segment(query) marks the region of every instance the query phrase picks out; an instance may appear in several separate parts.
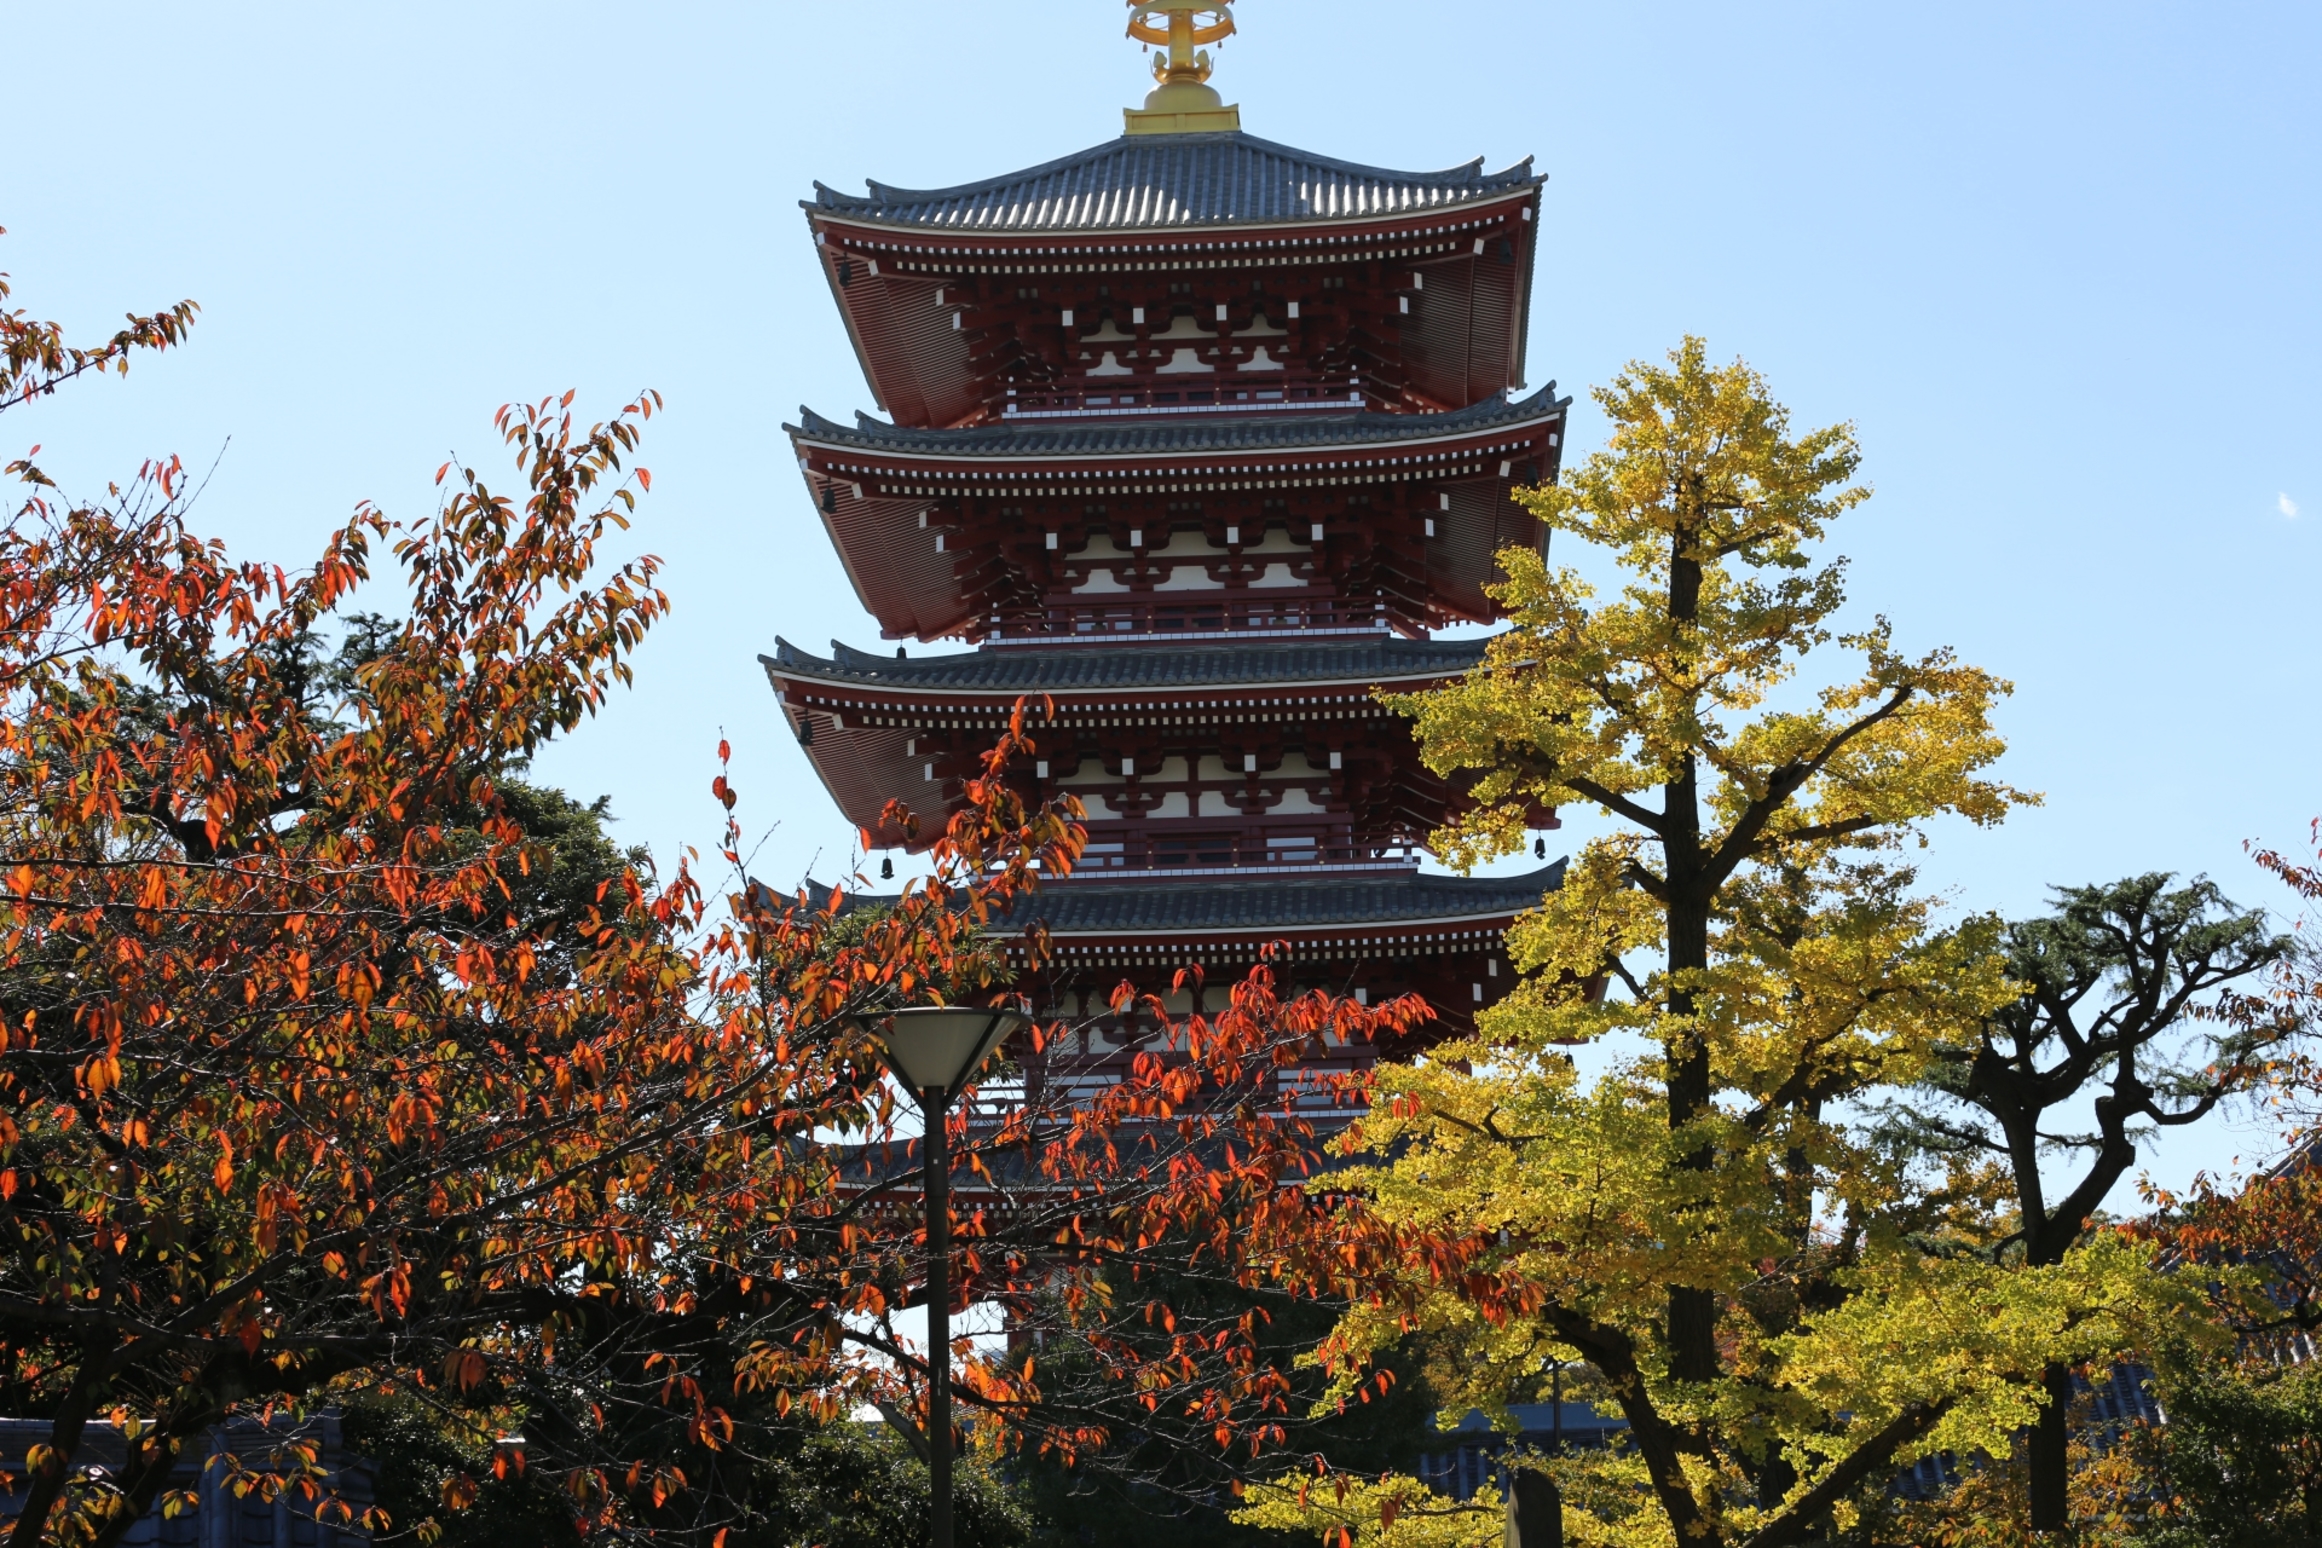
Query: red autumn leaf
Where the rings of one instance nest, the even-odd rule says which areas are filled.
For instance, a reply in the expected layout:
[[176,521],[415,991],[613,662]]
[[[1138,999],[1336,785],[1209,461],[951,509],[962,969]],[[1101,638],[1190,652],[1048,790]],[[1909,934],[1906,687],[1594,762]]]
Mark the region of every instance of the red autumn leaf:
[[[436,469],[441,507],[407,526],[362,506],[297,563],[240,563],[191,529],[182,466],[166,458],[97,505],[26,506],[0,553],[0,801],[15,816],[0,969],[39,983],[73,963],[68,1004],[0,1022],[0,1156],[16,1155],[36,1114],[41,1170],[0,1166],[0,1201],[74,1200],[0,1245],[0,1266],[52,1288],[70,1327],[0,1309],[0,1353],[65,1391],[91,1356],[130,1390],[175,1390],[188,1350],[244,1349],[242,1419],[316,1401],[325,1380],[417,1393],[428,1404],[507,1382],[553,1408],[555,1481],[592,1532],[634,1534],[653,1495],[714,1521],[736,1504],[698,1456],[767,1409],[835,1422],[866,1399],[847,1319],[920,1290],[894,1266],[925,1261],[919,1213],[860,1196],[867,1165],[917,1166],[916,1131],[852,1028],[898,1003],[996,1004],[1054,944],[1008,925],[1034,883],[1067,869],[1082,835],[1055,813],[1024,810],[1008,782],[1030,757],[1027,700],[986,748],[955,748],[964,791],[931,820],[889,809],[934,880],[863,912],[849,893],[715,884],[686,853],[635,866],[596,814],[525,781],[544,745],[607,704],[667,606],[653,562],[603,552],[626,507],[606,504],[656,398],[583,430],[566,395],[504,405],[494,419],[524,487],[492,490]],[[1322,1141],[1292,1100],[1252,1083],[1350,1012],[1326,996],[1294,996],[1263,966],[1233,988],[1235,1011],[1192,1037],[1145,977],[1106,995],[1134,1062],[1032,1088],[996,1080],[953,1124],[957,1300],[1018,1308],[1013,1356],[962,1341],[955,1374],[1026,1447],[1089,1461],[1130,1430],[1176,1446],[1284,1444],[1292,1391],[1263,1349],[1261,1320],[1141,1319],[1162,1282],[1263,1231],[1294,1251]],[[255,1298],[186,1296],[180,1228],[196,1219]],[[1048,1029],[1006,1045],[1009,1065],[1075,1074],[1078,1023],[1041,1005]],[[358,664],[343,708],[317,708],[308,694],[344,638]],[[1054,1206],[1025,1212],[997,1199],[1013,1168]],[[135,865],[57,864],[116,852],[135,826]],[[356,1352],[357,1370],[294,1357],[310,1347]],[[705,1367],[693,1338],[705,1325],[732,1341]],[[511,1436],[492,1450],[495,1476],[525,1467]],[[668,1430],[691,1438],[672,1455],[629,1443]],[[131,347],[172,345],[190,310]],[[475,1478],[446,1482],[447,1508],[473,1502]]]

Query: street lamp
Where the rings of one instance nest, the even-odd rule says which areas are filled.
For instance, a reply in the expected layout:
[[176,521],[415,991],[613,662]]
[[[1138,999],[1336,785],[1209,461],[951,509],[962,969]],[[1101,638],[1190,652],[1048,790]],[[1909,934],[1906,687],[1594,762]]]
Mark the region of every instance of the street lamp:
[[1001,1039],[1027,1023],[1016,1011],[941,1006],[904,1008],[870,1021],[889,1069],[918,1102],[923,1116],[923,1203],[928,1253],[927,1292],[929,1387],[927,1438],[931,1488],[930,1548],[953,1548],[949,1347],[949,1259],[948,1145],[944,1113]]

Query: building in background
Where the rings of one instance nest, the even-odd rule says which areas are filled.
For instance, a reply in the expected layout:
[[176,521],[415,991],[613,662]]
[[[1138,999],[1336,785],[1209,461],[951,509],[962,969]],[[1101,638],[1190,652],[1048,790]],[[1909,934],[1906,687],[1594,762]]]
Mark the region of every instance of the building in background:
[[[122,1548],[351,1548],[373,1542],[373,1533],[357,1524],[374,1501],[375,1464],[350,1450],[335,1410],[302,1420],[238,1418],[184,1440],[163,1497],[121,1537]],[[30,1479],[29,1453],[55,1441],[49,1418],[0,1418],[0,1521],[13,1531]],[[118,1423],[94,1419],[87,1424],[74,1465],[93,1481],[110,1487],[126,1465],[129,1444]]]

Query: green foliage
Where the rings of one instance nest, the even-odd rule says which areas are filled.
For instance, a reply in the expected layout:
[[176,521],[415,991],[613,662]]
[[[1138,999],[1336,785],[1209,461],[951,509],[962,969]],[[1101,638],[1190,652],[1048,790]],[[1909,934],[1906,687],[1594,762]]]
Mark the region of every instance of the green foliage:
[[[408,1397],[364,1397],[348,1403],[342,1413],[342,1433],[351,1451],[372,1464],[375,1498],[389,1520],[377,1541],[428,1544],[435,1548],[505,1548],[573,1539],[571,1505],[537,1473],[503,1464],[502,1476],[494,1477],[494,1433],[487,1417],[445,1416]],[[463,1480],[477,1483],[472,1504],[463,1510],[446,1509],[446,1496],[461,1493]]]
[[1913,1141],[1971,1164],[1995,1163],[2009,1170],[2020,1220],[2007,1245],[2035,1263],[2055,1263],[2084,1230],[2100,1202],[2136,1161],[2138,1138],[2154,1129],[2190,1125],[2265,1075],[2264,1059],[2298,1024],[2285,1015],[2239,1016],[2235,986],[2286,959],[2292,939],[2269,932],[2263,912],[2238,909],[2205,877],[2173,888],[2171,876],[2154,872],[2106,885],[2058,889],[2056,913],[2006,925],[1998,949],[2006,974],[2025,990],[1982,1017],[1966,1038],[1941,1042],[1926,1068],[1925,1085],[1944,1101],[1907,1111]]
[[2195,1351],[2172,1351],[2163,1368],[2159,1391],[2169,1423],[2138,1437],[2138,1449],[2147,1470],[2143,1483],[2161,1502],[2147,1542],[2203,1548],[2305,1548],[2322,1541],[2322,1364],[2276,1364],[2269,1360],[2219,1361]]
[[[842,1424],[824,1429],[795,1427],[775,1434],[768,1451],[752,1468],[754,1519],[727,1539],[731,1548],[892,1548],[926,1540],[928,1481],[926,1466],[881,1427]],[[955,1463],[955,1540],[959,1548],[1021,1548],[1032,1541],[1035,1522],[1015,1488],[981,1461],[964,1456]]]
[[[2040,1269],[2061,1263],[2082,1239],[2101,1202],[2137,1160],[2139,1139],[2153,1130],[2189,1126],[2265,1076],[2269,1054],[2297,1027],[2297,1017],[2270,1011],[2234,988],[2286,958],[2291,939],[2269,933],[2263,914],[2236,909],[2206,877],[2177,888],[2166,874],[2151,873],[2110,884],[2059,889],[2055,914],[2006,926],[1997,953],[2022,992],[1990,1010],[1964,1039],[1938,1041],[1924,1081],[1940,1100],[1903,1109],[1914,1142],[1964,1168],[1990,1168],[2008,1177],[2015,1207],[2013,1226],[1991,1248]],[[2070,1514],[2069,1362],[2060,1353],[2042,1377],[2051,1399],[2038,1417],[2027,1452],[2030,1519],[2041,1530],[2059,1530]]]
[[1235,1512],[1234,1521],[1329,1547],[1350,1541],[1361,1548],[1492,1548],[1503,1539],[1502,1503],[1498,1490],[1487,1483],[1471,1501],[1462,1502],[1438,1494],[1410,1477],[1386,1475],[1373,1479],[1289,1474],[1252,1488],[1247,1504]]
[[[1183,1445],[1175,1436],[1134,1433],[1117,1438],[1101,1456],[1068,1466],[1053,1457],[1022,1456],[1008,1462],[1042,1523],[1042,1542],[1060,1548],[1095,1542],[1105,1548],[1162,1548],[1197,1540],[1208,1548],[1250,1548],[1272,1541],[1259,1522],[1243,1519],[1235,1490],[1249,1463],[1247,1451]],[[1318,1460],[1332,1477],[1370,1477],[1410,1466],[1416,1455],[1448,1444],[1431,1423],[1438,1405],[1435,1391],[1422,1369],[1423,1351],[1414,1346],[1386,1352],[1378,1363],[1389,1380],[1325,1404],[1323,1374],[1310,1368],[1296,1372],[1300,1396],[1314,1411],[1287,1429],[1287,1446],[1312,1467]],[[1179,1272],[1143,1275],[1140,1289],[1168,1304],[1183,1327],[1259,1312],[1256,1358],[1286,1368],[1328,1333],[1340,1309]],[[1069,1385],[1075,1374],[1069,1360],[1052,1360],[1049,1378]],[[1152,1343],[1165,1349],[1167,1340],[1156,1327]]]
[[[439,1414],[409,1399],[358,1400],[344,1412],[348,1444],[374,1465],[378,1499],[393,1522],[380,1541],[432,1544],[436,1548],[509,1548],[574,1540],[571,1504],[540,1470],[515,1466],[515,1444],[494,1445],[489,1415]],[[927,1531],[927,1468],[881,1426],[843,1423],[827,1427],[790,1423],[751,1431],[745,1518],[725,1538],[725,1548],[883,1548],[923,1541]],[[1034,1520],[1016,1487],[970,1456],[955,1466],[955,1528],[957,1548],[1024,1548],[1033,1541]],[[446,1510],[443,1500],[455,1491],[473,1500],[462,1510]],[[679,1526],[675,1540],[691,1541]]]

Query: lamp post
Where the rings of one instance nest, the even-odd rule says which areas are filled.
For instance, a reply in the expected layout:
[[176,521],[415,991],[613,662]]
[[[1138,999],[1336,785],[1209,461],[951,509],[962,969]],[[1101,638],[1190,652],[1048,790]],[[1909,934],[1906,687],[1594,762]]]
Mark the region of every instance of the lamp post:
[[923,1195],[928,1257],[927,1290],[929,1389],[927,1436],[931,1491],[930,1548],[953,1548],[953,1518],[949,1351],[949,1236],[947,1108],[1001,1040],[1026,1022],[1016,1011],[955,1007],[915,1007],[898,1010],[872,1021],[887,1066],[918,1102],[923,1116]]

